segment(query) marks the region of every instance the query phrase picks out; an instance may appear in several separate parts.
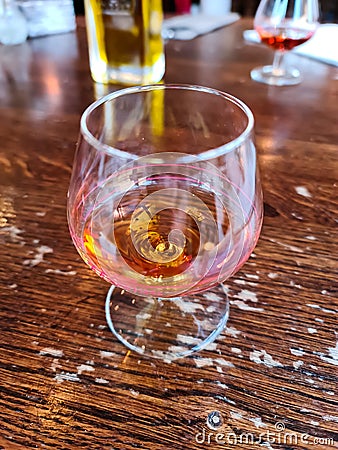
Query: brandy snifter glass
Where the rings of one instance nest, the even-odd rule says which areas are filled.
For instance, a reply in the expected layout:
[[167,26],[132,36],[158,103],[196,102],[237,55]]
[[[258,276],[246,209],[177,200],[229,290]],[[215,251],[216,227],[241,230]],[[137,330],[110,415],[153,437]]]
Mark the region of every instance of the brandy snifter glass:
[[230,95],[209,88],[186,85],[155,85],[129,88],[112,93],[91,105],[82,115],[80,136],[75,157],[68,197],[68,216],[70,231],[75,246],[86,263],[101,277],[111,284],[106,300],[106,316],[110,329],[129,349],[154,357],[171,359],[187,355],[205,347],[215,339],[225,326],[228,316],[228,304],[227,291],[222,283],[237,271],[250,255],[257,242],[262,222],[262,196],[256,163],[256,155],[253,137],[254,117],[246,105]]
[[285,53],[302,44],[309,40],[314,34],[318,25],[319,9],[317,0],[261,0],[254,19],[254,26],[260,37],[262,42],[271,48],[275,51],[274,59],[272,65],[265,66],[256,68],[251,71],[251,78],[256,81],[271,85],[281,86],[294,85],[299,84],[302,80],[301,74],[297,68],[289,67],[284,64],[284,59]]

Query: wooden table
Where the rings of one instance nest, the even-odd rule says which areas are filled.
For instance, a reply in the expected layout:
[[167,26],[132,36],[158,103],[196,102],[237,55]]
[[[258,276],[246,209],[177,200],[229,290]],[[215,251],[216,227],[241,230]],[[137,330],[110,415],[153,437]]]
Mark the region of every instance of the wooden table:
[[[258,84],[250,80],[249,69],[272,60],[272,52],[264,47],[244,44],[242,31],[252,26],[250,20],[242,20],[236,24],[188,42],[171,41],[167,45],[166,82],[203,84],[229,92],[245,101],[253,110],[256,120],[256,140],[265,198],[265,220],[260,240],[252,257],[229,283],[232,299],[245,299],[232,304],[228,327],[217,341],[217,351],[207,351],[169,364],[131,354],[112,336],[105,322],[104,303],[108,286],[85,266],[72,245],[66,222],[66,196],[81,112],[103,91],[95,87],[89,76],[85,31],[81,26],[76,33],[35,39],[20,46],[0,48],[0,187],[0,284],[0,449],[150,449],[154,450],[211,448],[330,449],[338,446],[337,371],[338,367],[337,298],[337,217],[338,69],[295,55],[288,58],[303,71],[305,81],[299,86],[280,88]],[[214,432],[206,426],[206,419],[214,410],[220,413],[224,424]]]

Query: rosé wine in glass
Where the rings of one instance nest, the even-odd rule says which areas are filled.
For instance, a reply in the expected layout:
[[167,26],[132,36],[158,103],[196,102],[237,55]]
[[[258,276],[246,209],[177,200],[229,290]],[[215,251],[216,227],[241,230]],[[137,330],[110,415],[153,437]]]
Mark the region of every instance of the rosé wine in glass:
[[153,85],[121,90],[107,96],[90,106],[82,117],[80,138],[74,163],[68,198],[68,216],[71,235],[75,245],[85,262],[100,276],[112,285],[106,300],[106,317],[111,330],[128,348],[150,356],[171,359],[187,355],[205,347],[216,338],[225,326],[228,315],[227,291],[221,284],[238,270],[250,255],[258,239],[262,221],[262,198],[253,139],[253,118],[249,109],[234,97],[212,89],[186,85]]

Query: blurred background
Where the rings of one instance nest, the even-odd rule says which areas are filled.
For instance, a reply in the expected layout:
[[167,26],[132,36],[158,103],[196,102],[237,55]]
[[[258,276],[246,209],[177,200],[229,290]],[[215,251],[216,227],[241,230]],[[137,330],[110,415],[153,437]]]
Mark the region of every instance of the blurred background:
[[[321,22],[338,22],[338,0],[323,0],[320,2],[321,8]],[[240,13],[243,16],[254,16],[260,0],[232,0],[232,11]],[[163,0],[163,6],[165,12],[175,12],[175,0]],[[80,15],[84,14],[84,0],[74,0],[74,3],[76,14]],[[193,0],[192,3],[199,5],[199,0]]]

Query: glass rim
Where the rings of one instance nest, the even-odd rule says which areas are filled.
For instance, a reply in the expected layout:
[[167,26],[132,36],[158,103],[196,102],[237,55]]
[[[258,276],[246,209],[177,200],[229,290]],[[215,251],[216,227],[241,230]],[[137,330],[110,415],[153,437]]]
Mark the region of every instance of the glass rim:
[[[150,85],[134,86],[120,89],[104,96],[89,105],[82,114],[80,122],[80,130],[81,134],[87,142],[98,151],[105,153],[111,156],[116,156],[131,160],[136,160],[140,158],[139,156],[106,144],[99,141],[90,131],[87,124],[87,119],[93,111],[103,104],[122,96],[142,92],[150,92],[156,90],[186,90],[203,92],[219,96],[235,105],[244,112],[248,120],[247,125],[238,137],[222,145],[202,152],[198,154],[190,155],[192,159],[207,160],[215,158],[228,153],[239,147],[245,141],[252,131],[254,126],[254,117],[252,111],[243,101],[232,95],[213,88],[198,85],[186,84],[148,84]],[[181,157],[179,161],[186,163],[191,158]],[[159,153],[155,154],[158,158]]]

